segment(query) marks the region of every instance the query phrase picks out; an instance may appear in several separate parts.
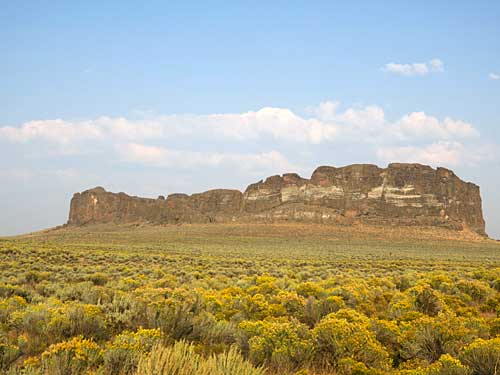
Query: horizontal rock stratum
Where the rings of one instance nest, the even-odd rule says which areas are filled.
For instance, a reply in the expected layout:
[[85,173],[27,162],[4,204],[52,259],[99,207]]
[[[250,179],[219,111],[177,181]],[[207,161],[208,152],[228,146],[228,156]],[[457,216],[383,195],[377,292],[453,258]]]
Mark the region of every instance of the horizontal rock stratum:
[[361,164],[342,167],[321,166],[314,171],[310,179],[303,178],[294,173],[273,176],[248,186],[243,193],[237,190],[218,189],[192,195],[172,194],[165,198],[161,196],[156,199],[134,197],[123,193],[112,193],[98,187],[75,194],[72,199],[68,224],[77,226],[100,223],[135,223],[139,222],[156,224],[237,222],[267,222],[288,221],[340,224],[348,225],[357,223],[387,226],[435,226],[458,230],[469,230],[485,236],[485,223],[483,217],[480,190],[476,184],[462,181],[450,170],[443,168],[434,169],[426,165],[394,163],[385,168],[367,164]]

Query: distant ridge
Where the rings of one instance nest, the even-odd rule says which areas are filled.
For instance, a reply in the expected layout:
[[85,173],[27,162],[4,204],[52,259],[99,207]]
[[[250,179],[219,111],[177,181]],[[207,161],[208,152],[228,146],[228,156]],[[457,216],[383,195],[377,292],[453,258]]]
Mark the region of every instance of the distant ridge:
[[100,186],[74,195],[71,201],[68,225],[73,226],[102,223],[130,223],[139,222],[155,224],[235,222],[276,222],[289,221],[349,225],[360,223],[385,226],[405,226],[440,227],[455,230],[467,230],[486,236],[479,186],[463,181],[450,170],[443,168],[434,169],[426,165],[394,163],[385,168],[369,164],[357,164],[338,168],[327,166],[317,167],[309,180],[294,173],[272,176],[248,186],[245,191],[218,189],[192,195],[172,194],[165,199],[162,195],[156,199],[133,197],[123,193],[110,193]]

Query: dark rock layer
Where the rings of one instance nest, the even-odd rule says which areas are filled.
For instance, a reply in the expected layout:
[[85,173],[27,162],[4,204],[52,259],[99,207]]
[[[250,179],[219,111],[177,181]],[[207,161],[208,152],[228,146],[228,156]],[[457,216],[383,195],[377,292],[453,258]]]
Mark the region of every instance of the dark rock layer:
[[191,195],[174,194],[156,199],[133,197],[123,193],[111,193],[99,187],[75,194],[72,199],[68,225],[83,225],[93,223],[125,223],[144,222],[156,224],[228,222],[263,222],[290,221],[344,224],[362,223],[387,226],[437,226],[457,230],[467,229],[485,236],[485,228],[479,187],[458,178],[452,171],[442,168],[435,169],[419,164],[391,164],[386,168],[362,164],[338,168],[326,166],[318,167],[308,180],[296,174],[277,175],[248,186],[244,193],[236,190],[219,189]]

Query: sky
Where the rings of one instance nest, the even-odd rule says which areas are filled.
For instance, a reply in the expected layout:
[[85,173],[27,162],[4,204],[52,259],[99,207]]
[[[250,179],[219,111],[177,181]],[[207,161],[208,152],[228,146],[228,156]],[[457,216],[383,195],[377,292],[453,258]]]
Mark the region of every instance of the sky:
[[111,191],[149,197],[178,192],[192,193],[220,187],[243,189],[249,184],[271,175],[295,171],[307,178],[318,165],[342,166],[357,163],[371,163],[384,166],[391,162],[414,162],[450,168],[461,178],[480,185],[487,228],[491,237],[500,238],[500,7],[500,1],[360,1],[344,2],[322,1],[105,1],[51,1],[2,2],[0,37],[0,235],[14,235],[66,223],[72,194],[99,185]]

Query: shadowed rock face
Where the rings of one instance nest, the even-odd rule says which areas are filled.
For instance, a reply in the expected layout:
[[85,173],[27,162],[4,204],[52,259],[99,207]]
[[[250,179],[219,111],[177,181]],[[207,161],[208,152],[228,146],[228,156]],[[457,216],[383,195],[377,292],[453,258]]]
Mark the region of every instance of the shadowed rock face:
[[270,177],[247,187],[244,193],[236,190],[217,189],[198,194],[171,194],[167,198],[149,199],[129,196],[123,193],[110,193],[99,187],[75,194],[72,200],[68,225],[83,225],[91,223],[123,223],[144,222],[156,224],[225,222],[231,221],[254,222],[295,221],[340,224],[364,223],[373,225],[418,226],[438,226],[457,230],[468,229],[485,236],[485,224],[483,219],[479,186],[460,180],[452,171],[442,168],[435,169],[419,164],[390,164],[386,169],[364,164],[338,168],[326,166],[318,167],[308,180],[296,174]]

